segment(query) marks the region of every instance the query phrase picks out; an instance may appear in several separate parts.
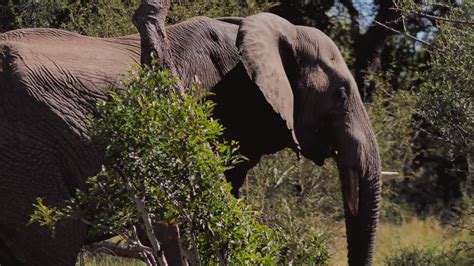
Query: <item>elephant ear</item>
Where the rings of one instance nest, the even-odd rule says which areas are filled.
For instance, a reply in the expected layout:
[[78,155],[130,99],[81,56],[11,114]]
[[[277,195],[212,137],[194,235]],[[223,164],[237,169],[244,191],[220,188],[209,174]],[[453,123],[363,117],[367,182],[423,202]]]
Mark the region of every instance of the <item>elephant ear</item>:
[[292,89],[284,67],[283,58],[289,54],[294,55],[294,47],[297,37],[297,30],[295,26],[286,20],[280,17],[270,13],[261,13],[243,19],[239,28],[236,43],[240,53],[243,64],[249,76],[256,84],[263,94],[266,100],[279,115],[285,120],[287,127],[291,130],[294,141],[298,145],[294,130],[294,98]]

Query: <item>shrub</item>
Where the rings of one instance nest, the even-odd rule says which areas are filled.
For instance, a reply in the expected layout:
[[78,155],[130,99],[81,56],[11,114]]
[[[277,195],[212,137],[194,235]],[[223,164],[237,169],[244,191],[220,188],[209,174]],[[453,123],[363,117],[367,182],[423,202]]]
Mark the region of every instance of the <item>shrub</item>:
[[134,11],[140,2],[139,0],[116,0],[112,1],[104,0],[67,0],[45,1],[21,1],[3,0],[0,5],[0,32],[21,28],[34,28],[38,27],[59,28],[80,33],[88,36],[105,37],[115,37],[137,32],[131,21],[131,17]]
[[173,24],[195,16],[206,16],[215,18],[220,17],[232,16],[237,17],[243,17],[255,14],[267,10],[276,5],[272,0],[246,0],[245,3],[241,4],[236,0],[197,0],[193,1],[180,1],[171,5],[170,13],[168,17],[168,23]]
[[433,246],[401,248],[385,259],[385,264],[393,266],[400,265],[447,265],[472,265],[474,262],[473,251],[474,253],[474,247],[472,243],[464,242],[458,242],[448,248],[443,249]]
[[262,223],[278,231],[285,241],[285,247],[282,255],[285,263],[321,263],[329,259],[329,254],[323,247],[322,242],[332,238],[336,227],[342,225],[343,210],[339,182],[334,164],[328,163],[322,168],[315,166],[312,162],[305,159],[298,160],[293,152],[288,149],[275,154],[263,157],[259,164],[250,171],[241,190],[242,199],[253,209],[261,211],[262,215],[257,219]]
[[[273,230],[257,221],[258,214],[230,195],[230,186],[225,180],[223,173],[241,159],[235,153],[237,146],[233,143],[223,143],[219,141],[222,134],[222,127],[217,121],[210,118],[214,104],[206,99],[192,96],[201,93],[195,89],[183,94],[175,92],[176,79],[171,77],[167,71],[160,71],[157,66],[137,68],[137,74],[125,82],[125,90],[121,92],[111,92],[109,101],[99,103],[98,116],[92,119],[91,134],[105,149],[105,162],[99,174],[87,180],[88,189],[77,192],[77,196],[68,201],[68,206],[60,210],[53,208],[48,209],[39,201],[32,219],[50,227],[59,219],[80,219],[90,224],[92,232],[103,234],[120,235],[130,247],[137,243],[136,228],[159,224],[170,225],[179,229],[184,250],[188,252],[194,260],[204,264],[215,263],[275,263],[283,259],[290,237],[277,230]],[[319,236],[313,236],[312,240],[299,251],[299,256],[308,261],[323,262],[328,258]]]

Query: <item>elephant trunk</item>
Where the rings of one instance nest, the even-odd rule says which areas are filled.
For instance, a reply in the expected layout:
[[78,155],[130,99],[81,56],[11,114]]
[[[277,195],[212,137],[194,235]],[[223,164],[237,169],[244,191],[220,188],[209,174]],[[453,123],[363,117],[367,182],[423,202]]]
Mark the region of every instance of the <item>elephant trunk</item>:
[[336,158],[339,170],[341,182],[341,188],[343,195],[348,251],[349,265],[371,265],[373,260],[375,235],[378,223],[381,194],[381,172],[380,159],[377,142],[366,113],[362,111],[359,117],[364,118],[361,123],[353,124],[343,130],[342,137],[339,142]]
[[371,265],[373,260],[375,233],[377,228],[379,212],[381,186],[378,178],[372,178],[366,175],[358,179],[359,186],[358,195],[359,196],[357,213],[350,209],[349,201],[347,192],[344,192],[344,204],[346,229],[348,248],[348,253],[349,265]]

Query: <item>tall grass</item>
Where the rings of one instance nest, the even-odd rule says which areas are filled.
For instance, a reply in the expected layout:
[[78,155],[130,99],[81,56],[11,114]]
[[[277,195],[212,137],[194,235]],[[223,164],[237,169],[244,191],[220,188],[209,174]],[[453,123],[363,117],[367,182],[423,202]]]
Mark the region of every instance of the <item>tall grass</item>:
[[120,265],[127,266],[143,266],[146,264],[139,260],[119,257],[103,254],[97,254],[86,252],[80,254],[77,259],[76,266],[122,266]]
[[[400,255],[408,256],[410,252],[418,256],[426,256],[421,252],[434,251],[431,253],[443,253],[444,250],[450,250],[458,243],[464,241],[472,241],[472,237],[467,230],[456,230],[452,228],[442,226],[435,218],[428,218],[423,220],[413,217],[398,225],[391,223],[380,223],[376,241],[375,265],[387,265],[387,259],[393,258]],[[333,253],[330,265],[347,265],[346,252],[346,246],[344,234],[344,228],[342,228],[337,237],[328,244],[330,249]],[[418,264],[407,264],[410,265],[420,265]],[[391,264],[395,266],[400,264]]]

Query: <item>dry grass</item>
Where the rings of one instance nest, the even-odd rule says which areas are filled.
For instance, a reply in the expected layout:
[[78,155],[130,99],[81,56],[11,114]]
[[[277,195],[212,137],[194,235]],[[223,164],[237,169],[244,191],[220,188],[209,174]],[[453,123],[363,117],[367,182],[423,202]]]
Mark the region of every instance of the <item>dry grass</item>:
[[82,258],[78,258],[78,260],[76,263],[77,266],[83,266],[81,265],[88,266],[143,266],[146,264],[141,261],[133,259],[122,258],[109,255],[93,255],[89,253],[84,253],[86,254],[82,254]]
[[[432,218],[421,220],[418,218],[407,219],[402,225],[397,225],[389,223],[382,223],[379,227],[379,231],[377,235],[376,246],[375,265],[383,265],[385,257],[397,250],[406,247],[422,247],[431,245],[441,247],[447,247],[460,240],[466,240],[469,236],[468,232],[464,231],[459,232],[445,227],[442,227],[438,221]],[[328,240],[329,249],[332,254],[332,258],[329,265],[347,265],[346,256],[346,245],[344,231],[344,227],[338,226],[338,233]],[[97,256],[92,256],[89,254],[84,254],[84,265],[90,266],[95,265],[105,266],[120,265],[134,266],[137,265],[144,265],[141,261],[126,259],[110,256],[103,255]]]
[[[376,243],[375,265],[384,265],[384,258],[390,254],[401,248],[408,247],[420,247],[429,246],[448,247],[457,241],[466,240],[469,236],[468,231],[457,231],[441,226],[437,220],[430,218],[423,220],[416,218],[410,218],[401,225],[397,225],[389,223],[384,223],[380,224],[377,236]],[[347,265],[346,256],[346,246],[344,234],[342,229],[339,235],[329,243],[331,251],[333,255],[329,265]]]

